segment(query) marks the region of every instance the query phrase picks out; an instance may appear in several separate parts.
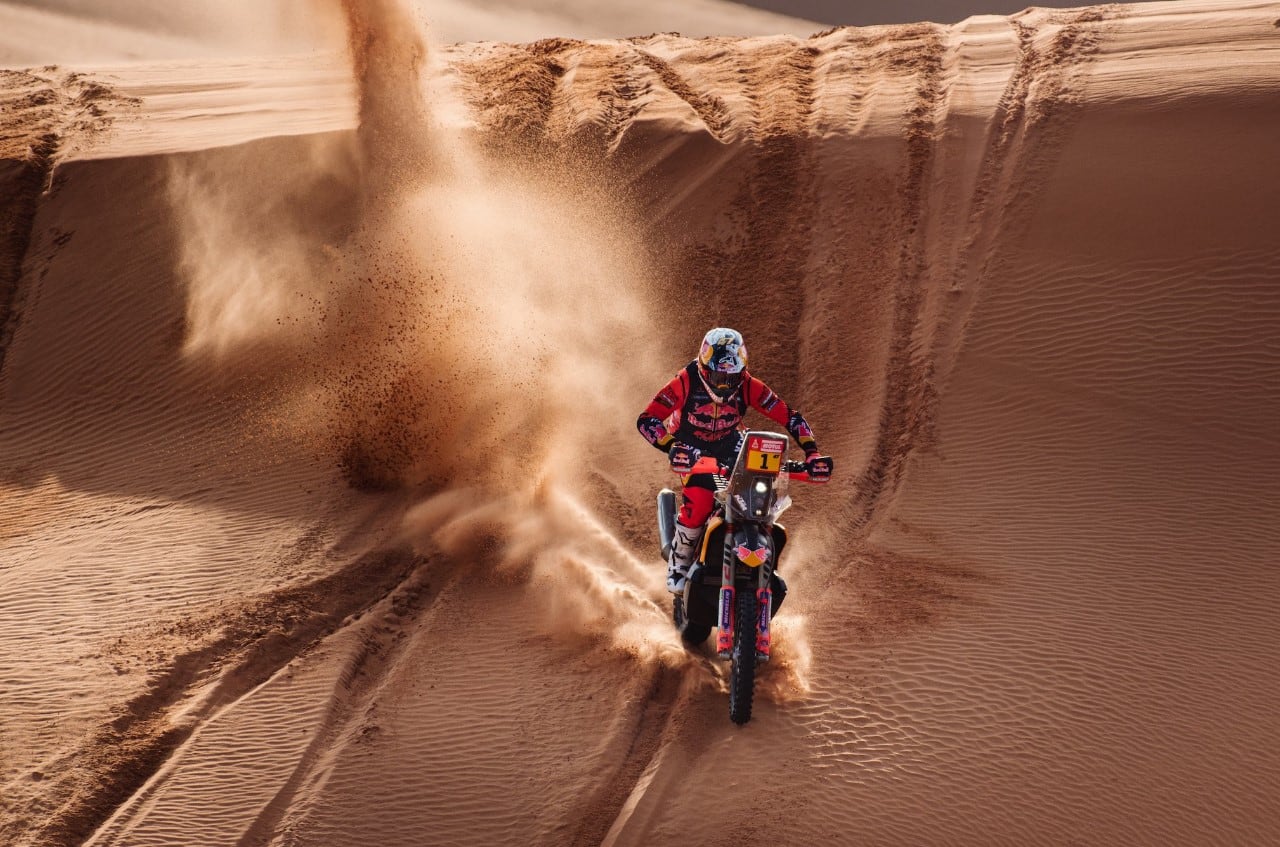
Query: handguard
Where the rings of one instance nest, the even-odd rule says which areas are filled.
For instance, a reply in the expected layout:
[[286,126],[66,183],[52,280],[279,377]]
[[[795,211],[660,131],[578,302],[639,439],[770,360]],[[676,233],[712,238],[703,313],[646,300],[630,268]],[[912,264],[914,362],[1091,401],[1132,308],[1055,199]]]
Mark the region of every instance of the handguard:
[[672,445],[668,454],[670,465],[673,471],[682,474],[690,474],[701,457],[701,452],[698,448],[677,441]]
[[805,462],[805,468],[808,481],[816,483],[824,483],[830,480],[834,467],[834,460],[831,456],[814,455],[807,458]]

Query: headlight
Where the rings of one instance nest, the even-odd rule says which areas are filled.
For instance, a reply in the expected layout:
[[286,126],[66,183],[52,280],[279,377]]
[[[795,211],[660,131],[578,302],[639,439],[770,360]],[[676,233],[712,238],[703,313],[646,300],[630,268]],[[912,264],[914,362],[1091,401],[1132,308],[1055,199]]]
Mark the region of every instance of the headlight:
[[764,516],[770,493],[770,485],[768,481],[764,479],[758,479],[753,483],[752,512],[756,518]]

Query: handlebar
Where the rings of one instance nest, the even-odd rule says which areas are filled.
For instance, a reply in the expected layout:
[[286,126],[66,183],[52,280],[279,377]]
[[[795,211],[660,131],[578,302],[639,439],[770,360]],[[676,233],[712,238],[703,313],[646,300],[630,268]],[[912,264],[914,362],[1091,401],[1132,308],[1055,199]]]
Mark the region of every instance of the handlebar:
[[[688,472],[672,471],[681,475],[686,475],[710,473],[726,478],[732,473],[732,467],[721,464],[715,457],[705,456],[696,461]],[[817,481],[810,479],[807,470],[807,466],[804,462],[792,460],[783,461],[782,470],[793,480],[816,484],[827,480]]]

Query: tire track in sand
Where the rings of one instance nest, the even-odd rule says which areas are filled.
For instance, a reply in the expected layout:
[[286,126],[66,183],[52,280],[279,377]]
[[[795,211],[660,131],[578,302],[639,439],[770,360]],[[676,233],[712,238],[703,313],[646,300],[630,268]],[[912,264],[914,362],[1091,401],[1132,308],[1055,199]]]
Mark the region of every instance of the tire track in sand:
[[567,70],[565,54],[584,44],[570,39],[548,39],[528,45],[501,45],[492,52],[459,63],[456,67],[468,82],[469,100],[484,130],[483,137],[500,152],[524,155],[538,152],[548,146],[548,130],[552,120],[558,87]]
[[[200,645],[174,656],[167,666],[150,678],[147,690],[118,708],[114,717],[89,735],[77,750],[67,755],[58,767],[63,772],[46,795],[58,797],[55,808],[32,810],[31,819],[42,819],[31,843],[42,845],[80,845],[153,776],[170,756],[212,713],[238,700],[316,642],[338,629],[349,618],[394,593],[426,562],[405,549],[370,552],[323,579],[269,593],[234,611],[221,610],[204,618],[177,622],[165,632],[182,643]],[[208,694],[200,690],[215,676],[219,679]],[[197,694],[202,702],[188,709]]]
[[[808,221],[818,206],[814,191],[813,140],[814,76],[818,47],[789,38],[739,53],[738,79],[749,109],[745,122],[731,117],[727,126],[734,126],[733,140],[721,142],[739,147],[745,174],[727,216],[731,229],[711,242],[689,243],[672,263],[672,276],[685,283],[671,291],[691,313],[686,317],[696,326],[728,325],[738,327],[752,342],[753,360],[768,363],[764,376],[783,396],[793,396],[798,382],[799,342],[806,302],[805,288],[800,283],[807,272],[812,234]],[[742,295],[753,291],[749,300]]]
[[357,737],[362,730],[358,726],[374,707],[388,673],[404,650],[404,630],[428,609],[445,589],[456,583],[462,571],[458,562],[450,559],[431,568],[418,568],[377,605],[376,617],[361,635],[361,649],[349,661],[342,678],[342,688],[331,699],[320,731],[316,733],[291,774],[244,832],[235,847],[256,847],[272,843],[287,826],[290,817],[299,814],[298,798],[319,795],[345,740]]
[[906,153],[900,185],[901,213],[895,227],[901,240],[898,254],[889,358],[885,377],[886,385],[875,447],[855,487],[853,525],[864,525],[871,519],[885,492],[896,487],[903,465],[913,449],[931,440],[933,408],[937,400],[931,359],[923,354],[919,320],[926,293],[928,257],[925,220],[932,207],[929,187],[932,180],[943,95],[942,69],[945,46],[942,27],[922,24],[919,43],[895,61],[915,72],[917,79],[915,95],[904,118]]
[[[1002,241],[1017,236],[1021,207],[1041,183],[1069,129],[1075,93],[1083,83],[1083,72],[1096,53],[1100,35],[1098,26],[1123,14],[1120,6],[1112,4],[1064,13],[1024,12],[1009,19],[1018,39],[1018,60],[997,106],[972,194],[955,266],[947,285],[956,300],[936,342],[936,355],[940,379],[944,379],[957,355],[969,314],[981,288],[981,281],[995,270]],[[1041,23],[1028,23],[1026,19],[1043,15],[1047,24],[1060,27],[1046,48],[1036,47]],[[1013,186],[1027,186],[1020,194],[1013,192]]]
[[598,91],[596,95],[601,104],[604,136],[604,148],[606,155],[614,155],[621,145],[626,132],[642,109],[644,100],[651,92],[652,86],[631,62],[617,61],[615,71],[608,81],[608,86]]
[[610,744],[608,756],[612,755],[618,763],[612,774],[598,782],[596,788],[584,802],[579,815],[580,824],[567,844],[573,847],[592,847],[603,843],[638,787],[645,773],[661,753],[675,707],[680,697],[685,673],[658,664],[653,670],[645,695],[637,699],[631,713],[623,716]]
[[[1015,237],[1022,222],[1019,206],[1035,193],[1067,132],[1073,94],[1097,45],[1097,24],[1116,16],[1119,7],[1107,6],[1062,13],[1028,12],[1011,19],[1019,38],[1018,62],[1000,99],[973,192],[954,270],[947,279],[930,279],[930,266],[946,267],[945,260],[931,261],[932,255],[945,255],[944,246],[927,243],[925,216],[945,207],[944,198],[928,196],[931,184],[940,192],[931,175],[943,116],[942,60],[944,47],[939,30],[928,38],[928,55],[921,58],[921,78],[915,104],[907,115],[906,214],[899,225],[903,236],[886,393],[875,450],[858,483],[856,523],[864,525],[872,520],[899,485],[904,466],[914,451],[933,444],[939,382],[946,377],[961,342],[967,317],[983,279],[997,270],[1002,242]],[[928,297],[944,287],[956,297],[934,337],[925,336],[919,317]],[[1058,28],[1047,48],[1036,47],[1044,24]],[[1045,21],[1032,25],[1018,19],[1041,15]]]
[[703,123],[710,135],[718,141],[723,143],[733,128],[729,109],[721,99],[711,92],[698,92],[666,61],[647,51],[637,47],[634,52],[637,59],[656,74],[667,90],[690,106]]
[[[808,288],[800,283],[806,278],[813,234],[809,223],[818,208],[812,181],[816,179],[812,141],[815,94],[815,63],[821,51],[814,45],[803,42],[777,50],[767,48],[741,71],[752,110],[752,137],[755,145],[753,167],[738,206],[745,217],[742,248],[731,258],[723,284],[727,286],[731,299],[720,308],[733,314],[749,337],[762,338],[768,369],[783,396],[796,396],[800,361],[800,345]],[[739,301],[742,289],[760,292],[752,303]]]

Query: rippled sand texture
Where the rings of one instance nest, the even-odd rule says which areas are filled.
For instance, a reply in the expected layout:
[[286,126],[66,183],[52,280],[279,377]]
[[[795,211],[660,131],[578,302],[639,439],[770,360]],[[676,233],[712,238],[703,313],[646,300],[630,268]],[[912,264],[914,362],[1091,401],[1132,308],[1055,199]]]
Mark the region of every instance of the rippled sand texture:
[[[347,3],[356,67],[341,53],[0,71],[0,843],[21,845],[650,844],[1264,844],[1280,841],[1280,570],[1280,238],[1280,3],[1184,0],[790,36],[462,45],[422,52],[387,3]],[[806,413],[840,471],[829,488],[797,491],[779,661],[767,669],[751,724],[729,723],[719,664],[683,651],[668,629],[652,527],[652,492],[669,480],[630,422],[707,326],[727,322],[746,333],[755,371]]]

